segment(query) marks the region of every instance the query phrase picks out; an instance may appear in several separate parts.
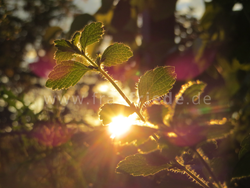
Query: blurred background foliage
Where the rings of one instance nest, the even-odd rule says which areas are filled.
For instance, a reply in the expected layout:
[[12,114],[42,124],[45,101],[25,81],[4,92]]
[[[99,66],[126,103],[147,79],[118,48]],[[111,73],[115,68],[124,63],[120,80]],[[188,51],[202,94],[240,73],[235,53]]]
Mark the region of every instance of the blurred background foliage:
[[[213,161],[214,170],[220,181],[226,181],[229,187],[249,187],[249,179],[245,179],[230,181],[234,167],[237,163],[240,144],[245,136],[249,135],[250,107],[250,1],[245,0],[133,0],[13,0],[0,0],[0,188],[38,187],[47,188],[107,187],[111,188],[140,187],[199,187],[183,175],[164,171],[156,175],[145,178],[119,174],[115,174],[115,168],[117,163],[126,156],[137,152],[138,147],[132,145],[118,146],[113,144],[105,128],[101,126],[98,116],[99,107],[106,102],[124,102],[112,87],[97,74],[88,74],[76,86],[64,91],[53,91],[44,87],[47,76],[55,64],[53,57],[54,51],[53,40],[60,38],[70,39],[73,33],[92,21],[99,21],[104,22],[106,33],[100,45],[92,45],[88,53],[93,56],[97,53],[102,53],[107,46],[113,42],[124,42],[132,48],[134,55],[127,63],[116,67],[109,68],[108,72],[121,83],[126,94],[136,100],[131,93],[135,92],[135,83],[144,72],[157,66],[172,65],[176,67],[177,81],[172,90],[172,98],[183,84],[190,80],[200,80],[208,84],[204,94],[211,97],[211,104],[207,106],[201,105],[184,105],[177,109],[176,114],[179,114],[174,123],[182,126],[196,124],[215,118],[219,119],[226,118],[233,122],[234,129],[226,138],[218,140],[216,144],[204,145],[204,151]],[[201,167],[196,166],[196,170],[202,174]]]

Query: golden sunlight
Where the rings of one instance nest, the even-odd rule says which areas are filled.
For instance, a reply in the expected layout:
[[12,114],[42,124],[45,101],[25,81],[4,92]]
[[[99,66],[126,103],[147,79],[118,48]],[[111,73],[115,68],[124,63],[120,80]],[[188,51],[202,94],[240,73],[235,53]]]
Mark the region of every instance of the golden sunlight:
[[99,85],[98,89],[99,91],[104,93],[108,91],[109,89],[109,85],[107,84],[102,84],[100,85]]
[[173,132],[169,132],[167,133],[168,137],[177,137],[177,135]]
[[110,138],[114,139],[112,138],[118,137],[127,132],[130,128],[130,127],[136,123],[137,116],[136,113],[133,114],[127,117],[125,117],[122,115],[117,116],[113,118],[112,117],[112,121],[109,125],[109,131],[111,134]]

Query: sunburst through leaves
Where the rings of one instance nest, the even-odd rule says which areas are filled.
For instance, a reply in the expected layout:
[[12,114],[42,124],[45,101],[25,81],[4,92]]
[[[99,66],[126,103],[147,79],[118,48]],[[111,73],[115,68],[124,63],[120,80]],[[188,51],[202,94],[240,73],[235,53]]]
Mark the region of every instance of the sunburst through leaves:
[[130,115],[131,116],[126,117],[122,115],[118,115],[118,116],[112,118],[112,122],[110,124],[109,122],[109,127],[108,129],[111,134],[110,138],[115,138],[120,136],[126,133],[130,129],[132,125],[136,123],[137,116],[135,112],[134,114]]

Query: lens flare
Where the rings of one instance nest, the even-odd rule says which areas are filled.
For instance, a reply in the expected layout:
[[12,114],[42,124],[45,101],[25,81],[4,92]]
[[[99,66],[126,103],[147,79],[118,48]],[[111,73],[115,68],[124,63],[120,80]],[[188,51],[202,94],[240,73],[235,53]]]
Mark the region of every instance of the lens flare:
[[111,134],[110,138],[114,139],[113,138],[121,136],[123,134],[124,134],[129,130],[131,126],[135,124],[136,122],[137,115],[135,114],[133,114],[128,117],[124,117],[123,115],[115,116],[117,117],[112,118],[112,122],[109,125],[109,131]]
[[102,84],[100,85],[99,85],[98,89],[99,91],[104,93],[108,91],[109,87],[110,86],[106,84]]

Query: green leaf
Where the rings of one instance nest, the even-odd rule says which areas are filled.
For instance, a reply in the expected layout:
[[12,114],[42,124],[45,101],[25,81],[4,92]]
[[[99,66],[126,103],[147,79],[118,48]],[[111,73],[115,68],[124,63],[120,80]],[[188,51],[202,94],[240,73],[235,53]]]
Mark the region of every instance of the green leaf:
[[239,152],[239,159],[240,159],[248,152],[250,152],[250,133],[249,135],[245,137],[241,143],[241,148]]
[[250,152],[246,152],[248,153],[244,154],[238,162],[233,172],[232,179],[240,179],[245,177],[249,177],[250,175]]
[[70,42],[64,39],[59,39],[61,40],[55,40],[54,42],[55,48],[56,46],[59,50],[64,51],[74,51]]
[[121,115],[126,117],[134,113],[134,109],[128,106],[127,106],[120,104],[110,103],[106,103],[100,108],[99,115],[100,120],[102,120],[104,125],[108,124],[113,120],[111,119],[117,116]]
[[49,78],[46,83],[46,86],[53,89],[66,89],[71,86],[74,86],[81,78],[87,71],[92,70],[90,69],[81,63],[72,61],[65,61],[60,64],[56,65],[52,71],[48,76]]
[[[129,175],[138,176],[144,176],[153,175],[163,170],[171,168],[173,166],[170,164],[166,164],[164,163],[164,159],[161,161],[160,161],[162,164],[152,164],[152,160],[151,162],[148,158],[148,156],[151,156],[152,154],[147,155],[139,154],[134,154],[136,155],[129,156],[127,157],[123,160],[118,163],[116,170],[117,173],[122,173],[120,172],[131,174]],[[155,157],[151,157],[151,159],[158,159]],[[159,163],[159,160],[155,161],[158,163]]]
[[198,80],[196,81],[190,81],[182,86],[180,90],[176,96],[175,100],[173,104],[173,106],[175,106],[177,101],[182,97],[187,100],[192,100],[196,101],[198,98],[203,92],[206,86],[206,84]]
[[82,49],[85,53],[85,50],[87,46],[99,41],[104,33],[103,24],[100,22],[93,22],[85,27],[81,35],[80,41],[82,48]]
[[175,82],[176,78],[174,67],[170,66],[165,66],[163,67],[158,67],[152,70],[146,72],[140,79],[138,85],[138,92],[140,99],[140,108],[142,108],[143,104],[146,102],[162,96],[167,94],[172,87]]
[[57,51],[55,53],[54,59],[57,60],[57,63],[62,63],[60,62],[65,61],[72,60],[74,58],[74,54],[79,53],[80,53],[79,50],[75,49],[69,41],[62,39],[60,40],[55,40],[54,43],[56,48],[57,46]]
[[73,59],[75,52],[67,51],[65,51],[57,50],[55,54],[55,59],[57,64],[61,63],[63,61],[67,61]]
[[130,48],[127,46],[121,43],[115,43],[111,45],[104,51],[104,52],[101,59],[101,63],[102,61],[104,65],[109,67],[112,66],[119,64],[120,64],[127,61],[133,54]]
[[[197,81],[191,82],[191,81],[186,84],[182,86],[182,90],[184,90],[183,95],[185,96],[183,97],[193,98],[194,96],[198,96],[203,93],[204,90],[206,86],[206,84],[198,80]],[[198,100],[196,99],[198,98],[194,98],[194,101]]]
[[194,105],[199,104],[199,109],[203,109],[202,110],[206,109],[207,105],[202,108],[203,100],[200,99],[200,96],[203,92],[206,86],[206,84],[198,80],[196,81],[190,81],[183,85],[178,93],[175,97],[175,99],[172,105],[172,110],[171,119],[175,119],[178,120],[183,119],[190,115],[190,110],[187,110],[193,105],[194,108],[197,108],[197,106],[194,106]]
[[80,36],[81,36],[80,32],[75,32],[72,38],[71,42],[74,46],[75,47],[79,49],[80,49],[80,42],[79,44],[80,40]]
[[[210,141],[224,138],[233,133],[235,127],[229,122],[225,122],[223,123],[219,123],[211,125],[206,126],[205,129],[206,127],[206,132],[207,140]],[[213,120],[211,121],[215,121],[217,120]],[[221,119],[220,121],[222,121]]]

